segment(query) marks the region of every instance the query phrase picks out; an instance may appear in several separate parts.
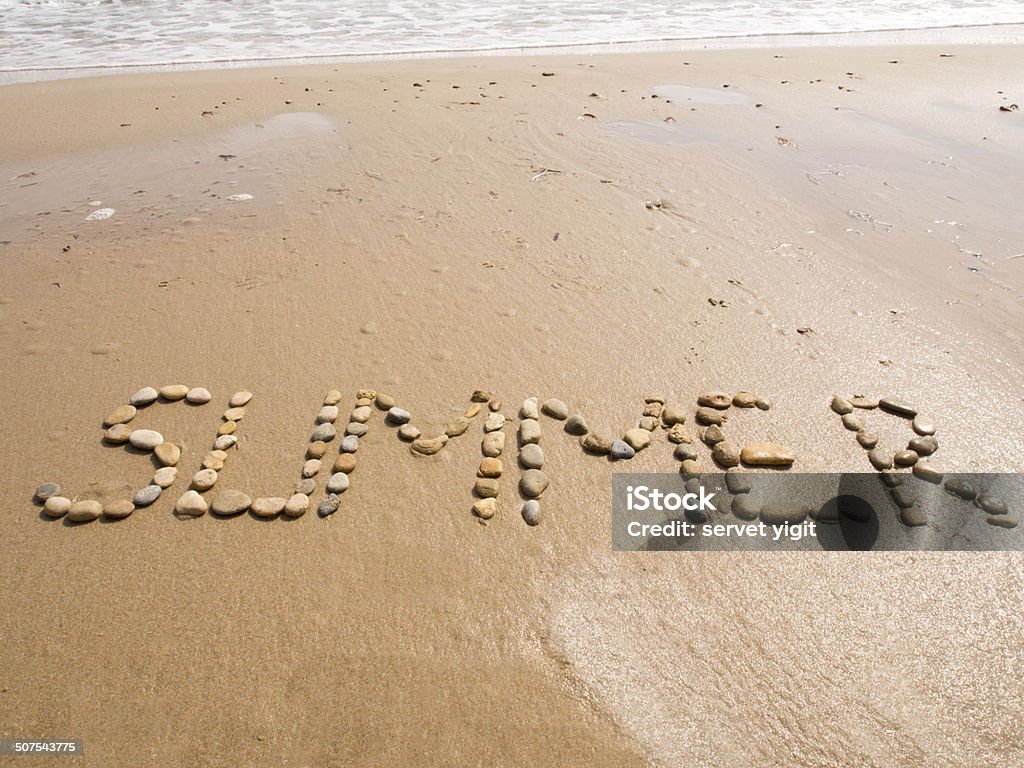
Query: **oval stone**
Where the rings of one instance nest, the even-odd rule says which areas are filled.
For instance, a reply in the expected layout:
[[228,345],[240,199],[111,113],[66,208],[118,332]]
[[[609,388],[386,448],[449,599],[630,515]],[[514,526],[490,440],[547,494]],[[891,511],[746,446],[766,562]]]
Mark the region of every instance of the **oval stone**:
[[473,490],[475,495],[480,498],[493,498],[497,496],[500,488],[498,478],[481,477],[476,479]]
[[939,470],[932,466],[927,462],[918,461],[913,467],[913,474],[917,477],[928,482],[935,484],[940,484],[944,478],[944,474]]
[[140,429],[132,431],[129,437],[129,441],[131,445],[138,449],[151,451],[164,442],[164,438],[159,432],[149,429]]
[[224,516],[237,515],[249,509],[252,503],[252,499],[243,492],[235,490],[227,490],[219,493],[212,503],[211,508],[213,513]]
[[175,505],[174,510],[177,514],[186,516],[197,517],[204,515],[208,509],[208,504],[204,498],[195,490],[188,490],[177,501]]
[[193,476],[191,484],[196,489],[202,491],[208,490],[214,486],[218,479],[218,474],[216,470],[206,468],[199,471]]
[[212,398],[212,396],[208,389],[201,387],[194,387],[188,391],[185,397],[186,401],[191,404],[198,405],[209,403]]
[[999,515],[991,515],[986,518],[986,522],[990,525],[1009,529],[1016,528],[1019,523],[1019,519],[1016,515],[1004,514]]
[[177,477],[178,471],[176,467],[165,466],[160,468],[154,473],[153,480],[153,484],[165,489],[173,485]]
[[919,436],[930,436],[935,434],[936,428],[933,422],[919,414],[914,417],[912,424],[913,429]]
[[527,500],[523,505],[521,512],[523,519],[528,525],[533,526],[540,524],[542,517],[542,510],[539,501],[535,499]]
[[893,459],[894,465],[907,467],[912,466],[917,462],[919,458],[918,454],[914,451],[908,449],[895,452]]
[[422,434],[421,430],[413,425],[409,424],[403,424],[398,431],[398,435],[401,440],[408,442],[418,439]]
[[127,443],[133,430],[126,424],[116,424],[105,430],[103,438],[104,442],[115,445],[121,445]]
[[329,479],[327,485],[327,490],[329,493],[338,494],[342,493],[348,489],[350,485],[349,477],[347,473],[339,471],[333,474]]
[[310,478],[316,476],[320,471],[322,462],[318,459],[310,459],[305,462],[301,471],[301,476],[305,478]]
[[83,500],[72,503],[67,512],[67,518],[74,522],[87,522],[97,519],[102,513],[102,506],[100,502],[95,500]]
[[284,509],[284,513],[287,517],[294,518],[300,517],[305,514],[308,509],[310,501],[307,495],[302,493],[295,493],[287,500]]
[[250,506],[250,511],[253,516],[263,519],[274,519],[282,513],[288,500],[280,497],[259,497],[252,502]]
[[478,469],[478,476],[488,478],[497,478],[501,476],[503,472],[503,463],[500,459],[487,457],[482,460]]
[[539,422],[533,419],[525,419],[520,422],[519,431],[519,441],[520,445],[539,443],[541,436],[541,430]]
[[161,387],[159,391],[160,396],[169,401],[176,401],[184,399],[190,390],[188,386],[181,384],[173,384]]
[[493,497],[477,499],[473,504],[472,508],[475,515],[481,519],[485,520],[493,518],[497,510],[497,499]]
[[134,496],[132,501],[136,507],[145,507],[150,505],[158,499],[163,490],[159,485],[151,484],[139,490]]
[[47,515],[52,518],[60,518],[67,514],[72,505],[71,500],[65,497],[59,496],[51,496],[45,500],[44,506],[44,510]]
[[977,498],[976,503],[982,510],[991,515],[1004,515],[1008,513],[1008,507],[1005,501],[997,497],[986,495],[982,495]]
[[840,415],[846,415],[852,413],[855,407],[846,399],[837,395],[833,397],[831,404],[831,409],[836,413]]
[[156,401],[159,396],[159,392],[154,387],[143,387],[132,394],[129,400],[130,404],[137,407],[144,407]]
[[125,499],[119,499],[110,502],[105,505],[103,509],[103,516],[109,519],[123,519],[128,517],[133,513],[135,506],[132,501]]
[[337,434],[336,428],[330,423],[322,423],[315,428],[310,438],[311,443],[318,441],[328,443],[334,440]]
[[545,458],[542,447],[538,444],[527,444],[522,447],[519,453],[519,461],[522,467],[526,469],[538,469],[542,468]]
[[703,474],[704,469],[701,463],[694,459],[688,459],[681,462],[680,468],[680,472],[683,476],[688,478],[699,477]]
[[51,497],[58,496],[62,490],[58,483],[46,482],[39,485],[35,490],[34,497],[37,501],[44,502]]
[[411,419],[411,412],[396,406],[392,406],[387,413],[386,420],[390,423],[397,425],[403,425],[408,423]]
[[317,514],[322,518],[332,515],[336,512],[340,505],[340,498],[335,494],[331,494],[322,500],[317,510]]
[[107,416],[103,423],[104,427],[110,427],[119,424],[125,424],[129,422],[136,416],[137,410],[135,406],[129,404],[125,404],[120,406]]
[[539,469],[529,469],[524,472],[520,480],[520,489],[524,496],[528,498],[536,498],[540,496],[548,486],[550,481],[546,473]]
[[552,418],[559,420],[564,420],[568,418],[569,413],[567,405],[559,399],[552,398],[545,401],[541,407],[541,412]]
[[712,453],[713,459],[717,462],[719,466],[726,468],[737,467],[740,463],[740,450],[734,445],[726,440],[715,444]]
[[338,456],[335,461],[333,467],[333,472],[342,472],[348,474],[354,471],[357,463],[355,454],[351,454],[343,453]]
[[706,392],[698,395],[698,405],[715,409],[723,410],[730,407],[733,398],[729,394],[722,392]]
[[800,523],[806,518],[810,511],[809,507],[798,502],[788,501],[774,501],[764,505],[761,510],[760,517],[766,523],[774,525],[780,525],[788,523]]
[[[247,405],[253,397],[253,393],[249,391],[244,390],[233,393],[229,399],[229,407],[243,407]],[[340,393],[338,393],[338,400],[342,399]]]
[[226,410],[223,415],[223,418],[228,421],[238,422],[244,417],[245,413],[245,409],[241,407],[234,407]]

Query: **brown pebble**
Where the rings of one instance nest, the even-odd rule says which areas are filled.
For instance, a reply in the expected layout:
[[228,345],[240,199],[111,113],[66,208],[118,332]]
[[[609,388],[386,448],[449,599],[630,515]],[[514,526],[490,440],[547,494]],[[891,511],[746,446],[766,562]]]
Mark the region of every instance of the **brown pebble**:
[[900,518],[904,525],[911,527],[918,527],[927,525],[928,520],[927,516],[921,509],[916,506],[911,506],[900,511]]
[[341,453],[336,459],[333,466],[333,472],[342,472],[348,474],[354,471],[356,464],[356,455],[351,453]]
[[869,450],[875,448],[877,445],[880,437],[875,433],[867,431],[863,429],[857,432],[856,438],[859,444],[865,449]]
[[763,442],[747,444],[741,451],[741,459],[744,464],[756,466],[788,466],[795,462],[795,455],[791,449],[786,446],[777,443]]
[[916,452],[908,449],[899,451],[896,452],[893,457],[893,462],[898,466],[902,466],[906,467],[913,466],[918,461],[919,457]]
[[486,478],[495,478],[500,477],[503,471],[503,463],[499,458],[487,457],[482,460],[478,472],[478,476]]
[[306,453],[307,459],[320,459],[325,455],[327,448],[327,444],[323,441],[314,441],[308,445]]

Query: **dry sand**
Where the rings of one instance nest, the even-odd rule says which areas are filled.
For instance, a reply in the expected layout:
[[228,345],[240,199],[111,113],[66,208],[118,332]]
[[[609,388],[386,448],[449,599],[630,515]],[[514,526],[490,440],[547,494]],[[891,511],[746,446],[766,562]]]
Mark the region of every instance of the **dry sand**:
[[[589,765],[1004,766],[1024,764],[1023,568],[1018,554],[625,555],[609,552],[609,463],[584,457],[549,425],[545,523],[530,529],[519,519],[513,451],[507,450],[500,513],[485,525],[469,514],[480,426],[432,459],[413,459],[375,417],[339,512],[327,520],[175,519],[170,510],[210,444],[228,395],[242,387],[255,392],[220,484],[256,495],[290,494],[323,392],[341,389],[343,414],[360,386],[389,391],[429,435],[465,408],[474,388],[493,389],[512,418],[524,396],[559,397],[607,434],[632,427],[649,393],[691,408],[702,389],[754,390],[776,404],[729,422],[737,440],[776,438],[796,449],[797,469],[869,471],[864,453],[827,407],[832,394],[903,395],[939,423],[942,466],[963,471],[1020,471],[1024,265],[1019,211],[1024,209],[1024,112],[997,111],[1016,99],[1024,50],[993,46],[894,49],[815,49],[386,63],[127,76],[0,88],[0,403],[3,407],[0,736],[83,738],[91,766]],[[148,483],[151,461],[101,444],[100,420],[139,387],[180,382],[211,389],[211,406],[159,405],[136,419],[185,445],[181,479],[154,505],[121,522],[73,526],[42,519],[30,500],[37,483],[56,479],[69,495],[112,500]],[[665,443],[635,459],[633,469],[674,471]],[[694,102],[658,89],[666,84],[703,88]],[[887,440],[907,439],[892,420],[872,415]],[[82,221],[100,206],[117,210],[105,221]]]

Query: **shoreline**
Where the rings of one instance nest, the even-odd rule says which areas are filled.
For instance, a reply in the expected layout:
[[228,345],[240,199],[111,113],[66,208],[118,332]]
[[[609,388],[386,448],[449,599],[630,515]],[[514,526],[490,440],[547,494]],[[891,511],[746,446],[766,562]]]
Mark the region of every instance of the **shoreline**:
[[63,79],[83,79],[123,74],[253,69],[280,66],[325,66],[345,63],[423,61],[501,57],[595,55],[618,53],[624,54],[788,48],[932,45],[996,45],[1024,43],[1024,23],[1011,23],[874,29],[849,32],[793,32],[695,37],[656,38],[622,41],[601,41],[561,44],[494,48],[420,49],[405,51],[258,58],[208,59],[84,67],[0,69],[0,86]]

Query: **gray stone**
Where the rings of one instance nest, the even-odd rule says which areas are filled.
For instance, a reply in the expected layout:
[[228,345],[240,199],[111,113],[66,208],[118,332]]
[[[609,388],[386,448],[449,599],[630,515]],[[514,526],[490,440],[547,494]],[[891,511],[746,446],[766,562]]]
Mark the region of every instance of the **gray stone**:
[[536,498],[540,496],[548,486],[550,481],[546,473],[539,469],[530,469],[523,472],[520,481],[520,489],[523,495],[529,498]]
[[138,449],[151,451],[164,442],[164,438],[160,433],[150,429],[138,429],[133,431],[129,437],[129,441],[131,445]]
[[51,497],[58,496],[61,492],[61,488],[58,483],[46,482],[38,486],[33,497],[40,502],[44,502]]
[[576,436],[581,436],[585,435],[589,432],[589,428],[583,416],[579,414],[573,414],[566,422],[564,429],[568,434]]
[[610,447],[610,455],[612,459],[619,460],[628,460],[633,458],[636,452],[629,444],[621,440],[614,440]]
[[226,490],[217,495],[212,504],[211,509],[213,513],[224,516],[239,514],[248,510],[251,505],[252,501],[250,497],[242,492],[235,490]]
[[143,387],[135,392],[129,399],[130,404],[138,408],[147,406],[156,401],[159,396],[159,392],[154,387]]
[[212,397],[211,393],[206,388],[200,387],[194,387],[188,391],[185,398],[188,403],[196,405],[200,405],[208,403],[211,401]]
[[216,470],[206,468],[196,472],[192,479],[191,483],[192,487],[200,491],[204,491],[213,487],[216,483],[218,479],[218,474]]
[[540,469],[544,463],[544,452],[540,445],[536,444],[527,444],[521,448],[519,455],[519,461],[522,466],[527,469]]
[[336,512],[340,505],[340,498],[335,494],[330,494],[324,499],[320,503],[317,510],[317,514],[322,518],[328,517]]
[[524,400],[520,410],[520,419],[539,419],[540,414],[538,404],[538,400],[535,396]]
[[894,488],[903,485],[905,479],[905,475],[894,472],[886,471],[879,471],[878,476],[883,485],[889,488]]
[[342,493],[348,489],[350,484],[349,474],[342,472],[335,472],[329,479],[326,487],[328,492],[334,494],[338,494]]
[[855,407],[846,399],[837,395],[833,397],[831,404],[831,409],[836,413],[840,415],[846,415],[852,413]]
[[539,443],[541,436],[541,430],[539,422],[533,419],[525,419],[520,422],[519,431],[519,439],[520,445],[524,445],[534,443]]
[[485,421],[484,430],[487,433],[494,432],[503,429],[506,420],[504,415],[500,413],[489,413]]
[[919,414],[914,417],[912,424],[913,429],[919,436],[930,436],[935,434],[936,428],[933,422]]
[[249,391],[244,390],[233,393],[229,399],[229,407],[243,407],[247,405],[253,397],[253,393]]
[[899,398],[893,397],[879,399],[879,405],[882,409],[894,414],[910,418],[912,418],[917,415],[917,410],[907,402]]
[[986,518],[986,522],[990,525],[1009,529],[1016,528],[1019,523],[1019,519],[1017,515],[1004,514],[1000,515],[991,515]]
[[168,488],[176,481],[178,470],[176,467],[169,467],[165,466],[157,470],[154,474],[152,483],[164,489]]
[[305,462],[301,471],[301,476],[304,478],[311,478],[316,476],[319,472],[323,462],[319,459],[310,459]]
[[364,436],[368,431],[368,427],[366,423],[350,422],[346,425],[345,434],[348,435],[352,435],[358,437]]
[[314,492],[316,485],[315,479],[311,478],[301,478],[296,484],[294,488],[294,493],[300,493],[308,496]]
[[842,417],[843,426],[850,431],[859,432],[865,428],[865,424],[863,420],[859,415],[852,413],[848,413]]
[[560,400],[552,398],[544,402],[541,409],[543,413],[557,420],[564,420],[568,418],[569,413],[568,408],[565,403]]
[[497,457],[501,455],[504,449],[506,440],[506,433],[503,431],[498,431],[485,434],[482,441],[481,446],[482,452],[485,457]]
[[770,399],[762,397],[758,397],[755,402],[756,407],[761,410],[766,411],[770,410],[773,406],[772,402]]
[[540,524],[542,517],[542,507],[537,499],[532,499],[525,502],[522,507],[521,513],[524,520],[528,525],[533,526]]
[[214,442],[214,449],[225,451],[234,446],[238,443],[238,437],[235,435],[219,435]]
[[61,496],[51,496],[45,500],[44,506],[44,510],[47,515],[52,518],[60,518],[67,514],[72,505],[71,499]]
[[337,435],[337,431],[334,425],[330,423],[321,423],[315,428],[310,437],[310,442],[322,441],[328,443],[334,440]]
[[679,461],[694,460],[698,459],[699,453],[696,447],[690,444],[678,444],[673,453],[675,459]]
[[390,408],[387,413],[386,419],[389,423],[397,425],[403,425],[408,423],[411,419],[411,412],[396,406]]
[[321,407],[316,420],[319,423],[334,423],[337,419],[339,415],[339,410],[337,406],[330,406],[326,405]]
[[356,453],[359,448],[359,437],[355,435],[347,435],[342,440],[340,444],[340,451],[343,453]]

